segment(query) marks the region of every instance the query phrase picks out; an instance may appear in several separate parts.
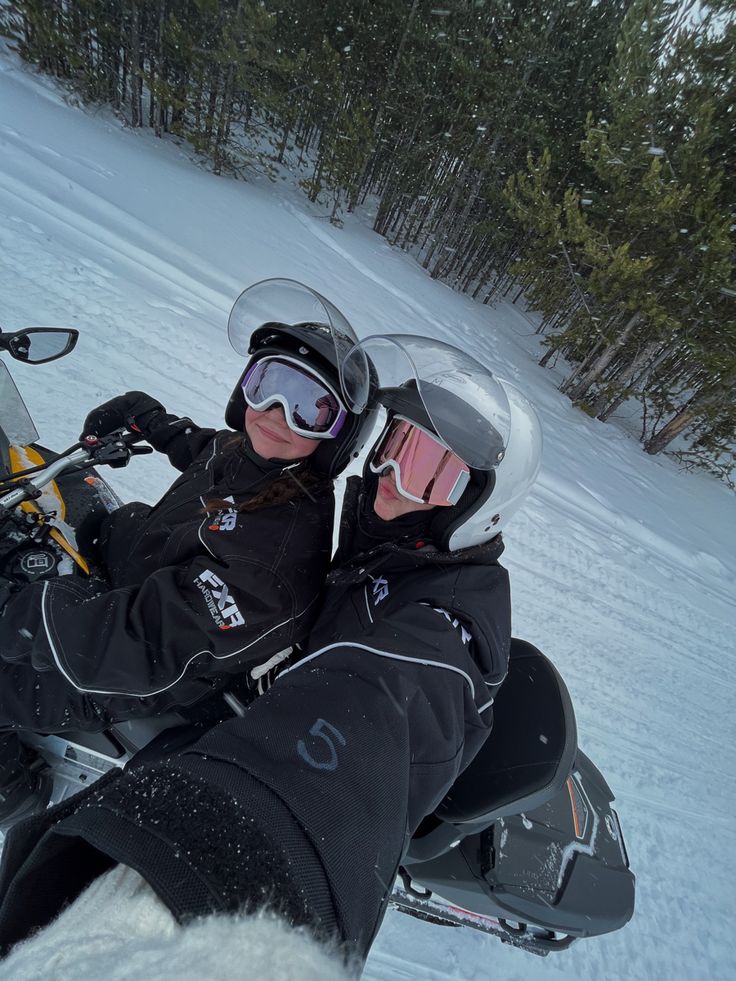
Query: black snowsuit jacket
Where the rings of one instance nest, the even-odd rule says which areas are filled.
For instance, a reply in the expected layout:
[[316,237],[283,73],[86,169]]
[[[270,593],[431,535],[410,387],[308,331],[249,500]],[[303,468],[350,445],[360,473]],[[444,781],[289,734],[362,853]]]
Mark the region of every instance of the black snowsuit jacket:
[[337,938],[349,953],[364,958],[380,923],[404,851],[422,816],[432,812],[490,732],[493,694],[505,676],[510,642],[510,606],[507,574],[497,561],[503,547],[498,540],[450,554],[410,546],[384,545],[342,564],[330,574],[320,615],[299,660],[282,672],[268,692],[248,706],[243,716],[217,725],[194,745],[162,761],[146,762],[105,778],[88,791],[10,830],[0,870],[0,945],[7,947],[47,921],[92,878],[117,861],[137,869],[180,921],[213,911],[232,911],[270,903],[296,923],[307,923],[321,935]]
[[[183,473],[155,507],[133,502],[112,513],[102,528],[98,548],[108,582],[67,576],[25,587],[7,603],[0,620],[0,728],[27,728],[39,731],[103,728],[113,721],[160,714],[173,707],[190,705],[222,686],[228,678],[262,664],[308,635],[331,558],[334,498],[330,483],[304,490],[287,502],[242,513],[229,508],[259,493],[283,473],[292,472],[298,481],[300,465],[278,465],[255,456],[232,432],[197,429],[189,420],[158,416],[154,432],[144,434]],[[219,510],[206,507],[206,502],[224,501]]]

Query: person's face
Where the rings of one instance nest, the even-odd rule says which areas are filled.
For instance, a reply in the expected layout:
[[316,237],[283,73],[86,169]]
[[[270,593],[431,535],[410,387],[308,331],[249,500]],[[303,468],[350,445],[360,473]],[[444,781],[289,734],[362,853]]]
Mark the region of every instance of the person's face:
[[247,405],[245,416],[245,430],[255,452],[264,459],[295,460],[309,457],[316,449],[320,441],[300,436],[292,431],[287,424],[283,410],[279,404],[261,413]]
[[377,490],[374,505],[374,513],[384,521],[389,521],[411,512],[431,510],[436,505],[415,502],[401,495],[396,486],[393,470],[390,469],[379,477]]

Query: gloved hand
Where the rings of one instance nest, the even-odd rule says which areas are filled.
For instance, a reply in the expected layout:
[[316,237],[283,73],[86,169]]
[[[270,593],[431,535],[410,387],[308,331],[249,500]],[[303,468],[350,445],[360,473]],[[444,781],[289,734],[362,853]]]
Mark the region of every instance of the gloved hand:
[[152,397],[143,392],[133,391],[112,399],[91,411],[85,420],[80,439],[92,434],[101,437],[121,428],[136,428],[145,434],[145,428],[158,414],[166,412],[163,405]]

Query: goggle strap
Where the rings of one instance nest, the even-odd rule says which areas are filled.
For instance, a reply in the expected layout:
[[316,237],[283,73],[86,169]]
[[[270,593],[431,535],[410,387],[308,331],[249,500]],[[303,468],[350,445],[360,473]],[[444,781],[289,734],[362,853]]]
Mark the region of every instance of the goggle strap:
[[462,496],[470,480],[470,474],[463,471],[459,473],[455,482],[448,494],[447,497],[448,502],[452,505],[457,504]]

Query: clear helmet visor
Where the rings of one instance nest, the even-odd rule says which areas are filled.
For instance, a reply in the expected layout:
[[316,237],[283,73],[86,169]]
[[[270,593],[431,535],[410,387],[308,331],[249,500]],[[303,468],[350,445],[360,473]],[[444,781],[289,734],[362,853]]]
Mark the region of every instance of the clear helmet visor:
[[[243,291],[233,305],[228,322],[228,337],[231,345],[238,354],[248,358],[251,335],[254,331],[268,323],[309,326],[315,330],[315,339],[328,337],[334,351],[334,361],[337,366],[343,395],[353,412],[360,413],[366,407],[370,385],[368,362],[365,353],[359,349],[358,339],[348,320],[336,306],[315,290],[295,280],[280,278],[262,280]],[[324,343],[318,343],[315,347],[324,350]],[[351,351],[357,352],[348,358]]]
[[[427,421],[446,445],[470,467],[481,470],[492,470],[503,458],[509,442],[511,411],[504,388],[488,369],[467,354],[442,342],[412,335],[375,335],[360,342],[347,356],[343,376],[347,381],[359,373],[359,367],[368,355],[378,375],[379,400],[402,416],[413,419],[412,410],[419,424]],[[345,393],[349,404],[361,398],[362,390],[348,388]]]

